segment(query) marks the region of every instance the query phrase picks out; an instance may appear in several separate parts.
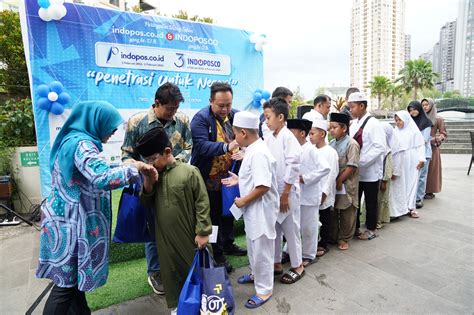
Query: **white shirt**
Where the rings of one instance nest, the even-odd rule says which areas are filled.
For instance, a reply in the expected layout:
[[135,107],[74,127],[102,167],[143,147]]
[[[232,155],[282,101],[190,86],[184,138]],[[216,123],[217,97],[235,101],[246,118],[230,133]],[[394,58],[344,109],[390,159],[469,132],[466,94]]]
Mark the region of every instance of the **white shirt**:
[[276,138],[273,132],[268,133],[264,140],[273,156],[277,160],[276,177],[277,175],[278,191],[280,195],[283,191],[286,183],[294,185],[296,192],[299,193],[300,158],[302,151],[301,146],[291,131],[285,126],[284,126],[277,135]]
[[329,163],[323,158],[314,145],[307,141],[302,147],[301,163],[300,172],[304,182],[304,184],[300,183],[301,191],[301,198],[300,205],[316,206],[319,208],[321,198],[321,181],[330,171]]
[[331,171],[321,180],[322,186],[322,191],[326,196],[324,203],[320,205],[319,209],[326,209],[330,207],[334,206],[335,201],[336,183],[336,179],[339,173],[339,164],[337,151],[329,145],[325,145],[324,147],[316,149],[318,152],[322,159],[326,161],[329,165]]
[[279,209],[279,195],[277,191],[276,170],[276,161],[263,141],[259,139],[246,148],[245,156],[242,162],[239,172],[239,188],[241,196],[247,196],[255,187],[262,186],[271,188],[262,197],[242,208],[246,234],[251,240],[255,240],[264,235],[271,240],[276,238],[275,226]]
[[305,113],[302,118],[313,122],[313,121],[317,119],[320,120],[326,120],[322,114],[317,111],[313,109],[309,110],[311,111]]
[[[359,174],[359,182],[374,182],[382,179],[383,173],[383,160],[386,149],[386,140],[385,133],[381,124],[376,118],[371,118],[366,124],[363,130],[362,139],[362,147],[360,151]],[[357,132],[364,122],[371,114],[367,113],[360,119],[353,120],[350,126],[350,136],[353,137]]]

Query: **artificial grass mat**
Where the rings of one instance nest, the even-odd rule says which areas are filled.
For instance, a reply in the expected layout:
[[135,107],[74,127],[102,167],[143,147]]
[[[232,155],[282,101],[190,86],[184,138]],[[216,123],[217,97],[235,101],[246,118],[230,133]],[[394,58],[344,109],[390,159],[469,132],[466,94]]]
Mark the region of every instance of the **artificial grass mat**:
[[[93,292],[86,294],[89,307],[93,311],[134,299],[142,296],[154,294],[147,282],[147,267],[144,250],[144,244],[119,244],[111,242],[109,268],[109,275],[107,284]],[[112,236],[115,229],[118,206],[121,194],[121,190],[112,191]],[[235,223],[235,232],[236,234],[235,243],[241,247],[245,247],[246,243],[243,231],[243,222],[240,220]],[[247,256],[227,256],[228,260],[235,269],[249,264]]]

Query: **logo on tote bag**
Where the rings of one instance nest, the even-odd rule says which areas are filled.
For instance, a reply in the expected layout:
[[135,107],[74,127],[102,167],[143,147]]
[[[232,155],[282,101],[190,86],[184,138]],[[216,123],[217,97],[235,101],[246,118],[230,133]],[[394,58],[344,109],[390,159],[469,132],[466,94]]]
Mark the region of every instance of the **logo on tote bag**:
[[219,314],[224,315],[228,314],[226,306],[225,299],[215,295],[210,295],[208,296],[204,294],[202,294],[201,305],[200,314],[203,315],[210,315]]

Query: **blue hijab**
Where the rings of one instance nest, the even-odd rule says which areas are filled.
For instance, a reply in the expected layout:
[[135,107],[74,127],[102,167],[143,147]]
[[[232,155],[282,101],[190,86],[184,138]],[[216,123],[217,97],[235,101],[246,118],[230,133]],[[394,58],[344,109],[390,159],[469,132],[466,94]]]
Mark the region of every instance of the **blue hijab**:
[[57,158],[59,163],[60,172],[64,177],[67,184],[71,181],[74,168],[74,155],[80,141],[87,140],[92,142],[96,145],[100,152],[103,150],[102,143],[102,139],[109,135],[123,123],[123,119],[117,109],[107,102],[101,101],[91,101],[87,102],[79,102],[73,107],[70,115],[62,127],[53,145],[50,156],[50,169],[53,170],[54,164]]

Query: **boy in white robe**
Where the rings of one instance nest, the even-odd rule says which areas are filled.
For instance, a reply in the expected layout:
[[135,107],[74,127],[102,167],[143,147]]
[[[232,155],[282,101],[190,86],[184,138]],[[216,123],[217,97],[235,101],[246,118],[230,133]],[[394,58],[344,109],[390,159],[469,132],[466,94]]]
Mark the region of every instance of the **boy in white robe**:
[[325,138],[327,137],[328,122],[321,120],[315,120],[310,131],[309,136],[311,143],[316,146],[318,152],[322,159],[328,163],[330,167],[330,172],[322,179],[321,184],[322,195],[319,210],[319,219],[322,225],[321,226],[319,232],[320,239],[317,250],[317,257],[323,257],[329,250],[328,243],[335,240],[330,240],[330,224],[331,212],[335,202],[336,180],[339,172],[338,155],[335,149],[326,144]]
[[299,183],[301,188],[300,211],[300,226],[302,241],[302,254],[303,264],[305,267],[315,262],[318,242],[319,207],[321,199],[321,180],[329,173],[330,169],[329,164],[320,155],[314,145],[307,141],[307,137],[312,126],[312,122],[305,119],[291,119],[287,121],[287,127],[295,136],[302,148],[300,175]]
[[273,291],[273,261],[276,232],[275,227],[279,206],[279,196],[277,191],[276,162],[265,143],[259,137],[258,131],[259,125],[259,117],[249,112],[243,111],[235,114],[233,124],[235,139],[240,146],[247,148],[238,175],[231,173],[231,177],[222,180],[223,185],[232,186],[238,183],[241,197],[235,199],[234,204],[242,210],[245,226],[248,255],[251,273],[242,276],[238,279],[238,283],[254,283],[256,294],[251,297],[244,306],[248,308],[257,308],[270,299]]
[[287,247],[290,258],[291,268],[281,277],[280,282],[287,284],[291,284],[301,279],[304,275],[304,267],[302,263],[302,253],[300,229],[300,198],[299,183],[301,147],[292,133],[288,129],[285,124],[288,116],[288,106],[284,99],[280,98],[272,98],[264,104],[264,113],[267,125],[271,131],[265,138],[265,142],[277,162],[277,174],[278,191],[280,195],[280,210],[276,224],[275,255],[274,260],[275,264],[274,268],[275,274],[279,274],[283,273],[283,268],[281,263],[282,257],[282,236],[284,233],[287,243]]

